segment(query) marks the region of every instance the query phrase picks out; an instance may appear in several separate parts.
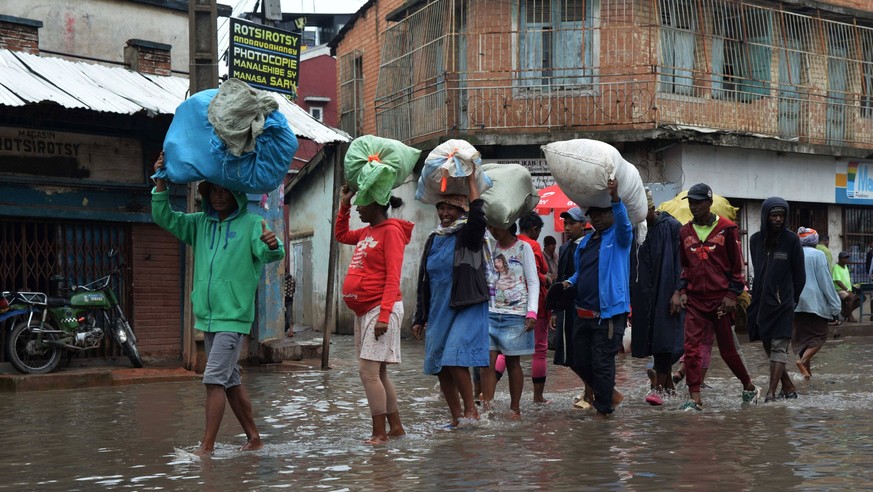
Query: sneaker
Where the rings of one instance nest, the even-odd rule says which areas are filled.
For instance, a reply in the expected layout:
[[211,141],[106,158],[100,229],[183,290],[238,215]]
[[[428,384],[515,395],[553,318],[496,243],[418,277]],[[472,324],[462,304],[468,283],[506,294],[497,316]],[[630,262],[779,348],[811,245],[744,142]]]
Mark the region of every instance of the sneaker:
[[663,404],[663,400],[660,394],[656,391],[652,391],[648,393],[645,399],[645,402],[653,406],[659,406]]
[[680,407],[680,411],[702,411],[703,409],[702,405],[692,400],[689,400]]
[[761,392],[761,388],[756,387],[752,390],[743,390],[742,395],[742,399],[743,403],[753,403],[757,404]]

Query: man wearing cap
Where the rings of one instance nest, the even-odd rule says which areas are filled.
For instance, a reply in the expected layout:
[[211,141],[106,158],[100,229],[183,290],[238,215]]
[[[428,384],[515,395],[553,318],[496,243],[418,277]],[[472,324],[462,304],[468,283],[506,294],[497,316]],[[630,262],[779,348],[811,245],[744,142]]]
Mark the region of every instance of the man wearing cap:
[[681,356],[684,334],[682,313],[673,313],[670,309],[670,298],[678,286],[681,270],[679,255],[679,231],[682,225],[667,212],[656,212],[652,193],[647,188],[648,213],[646,219],[648,231],[644,242],[631,257],[631,285],[632,325],[631,350],[633,356],[639,358],[654,357],[654,384],[645,401],[651,405],[661,405],[667,393],[675,393],[671,376],[672,365]]
[[770,197],[765,200],[761,208],[761,229],[750,237],[749,245],[755,277],[748,315],[749,337],[751,341],[761,340],[765,351],[770,361],[770,379],[764,403],[775,401],[777,386],[782,383],[783,394],[795,393],[795,387],[785,368],[788,358],[788,350],[793,334],[794,313],[806,281],[804,253],[798,235],[784,227],[789,209],[788,203],[780,197]]
[[732,319],[737,297],[744,290],[743,261],[737,224],[711,212],[712,201],[712,190],[707,184],[699,183],[690,188],[687,197],[693,219],[680,229],[680,258],[682,269],[678,288],[671,298],[671,312],[678,313],[685,308],[685,320],[684,361],[690,400],[683,405],[682,410],[702,410],[700,390],[702,379],[701,371],[702,347],[708,334],[714,333],[718,344],[721,357],[743,385],[742,402],[757,402],[760,391],[752,382],[738,349],[731,329]]
[[[556,330],[554,364],[573,368],[573,347],[572,342],[573,330],[576,320],[576,314],[573,304],[573,295],[568,299],[559,298],[555,301],[562,304],[553,308],[550,299],[547,307],[553,309],[550,324],[552,329]],[[586,218],[579,207],[574,207],[560,214],[564,224],[564,228],[568,235],[568,240],[559,248],[557,275],[555,282],[560,283],[572,276],[575,272],[574,256],[579,243],[585,235],[587,222]],[[575,404],[584,408],[589,408],[593,397],[589,386],[585,383],[585,391]],[[564,290],[555,285],[559,292]],[[550,294],[555,291],[550,289]],[[576,374],[581,378],[581,374]]]
[[629,283],[630,273],[629,267],[631,246],[633,242],[633,228],[625,207],[619,196],[617,180],[611,179],[606,182],[612,205],[607,208],[592,207],[587,210],[595,232],[584,237],[577,247],[574,260],[577,271],[563,283],[566,288],[575,287],[575,305],[577,317],[573,339],[573,357],[574,371],[590,384],[594,393],[594,405],[599,418],[605,418],[614,411],[614,407],[621,400],[614,397],[615,377],[615,356],[621,346],[630,307]]
[[848,322],[857,322],[853,315],[854,310],[860,306],[861,302],[859,297],[852,292],[852,284],[848,265],[851,255],[847,252],[843,251],[838,254],[838,260],[837,264],[833,266],[832,274],[834,283],[837,293],[843,304],[843,315]]

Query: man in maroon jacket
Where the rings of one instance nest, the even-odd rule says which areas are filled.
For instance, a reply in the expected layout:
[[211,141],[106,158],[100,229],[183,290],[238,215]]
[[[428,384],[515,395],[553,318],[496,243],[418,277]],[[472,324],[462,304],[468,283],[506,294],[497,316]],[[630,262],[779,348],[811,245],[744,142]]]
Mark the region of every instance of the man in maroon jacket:
[[743,261],[737,224],[711,212],[712,201],[712,190],[707,184],[699,183],[690,188],[687,198],[694,219],[680,228],[680,260],[682,267],[679,285],[671,300],[671,312],[678,313],[682,308],[686,309],[684,351],[686,376],[691,400],[682,406],[682,410],[703,410],[700,394],[701,376],[701,350],[706,334],[714,331],[722,358],[734,374],[743,383],[742,402],[757,402],[760,391],[752,382],[740,355],[731,329],[733,312],[736,305],[736,298],[744,290]]

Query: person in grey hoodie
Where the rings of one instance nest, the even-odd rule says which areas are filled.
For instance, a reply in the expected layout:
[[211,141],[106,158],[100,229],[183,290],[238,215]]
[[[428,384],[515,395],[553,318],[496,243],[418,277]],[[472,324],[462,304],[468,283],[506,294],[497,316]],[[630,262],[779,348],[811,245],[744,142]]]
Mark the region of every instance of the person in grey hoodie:
[[794,393],[794,386],[785,368],[789,346],[793,333],[794,311],[797,305],[806,280],[803,251],[798,236],[785,227],[789,209],[788,203],[780,197],[771,197],[765,200],[761,208],[761,230],[750,237],[750,251],[755,276],[752,288],[752,297],[748,319],[750,341],[761,340],[770,361],[770,380],[764,403],[775,401],[777,388],[781,380],[783,393]]

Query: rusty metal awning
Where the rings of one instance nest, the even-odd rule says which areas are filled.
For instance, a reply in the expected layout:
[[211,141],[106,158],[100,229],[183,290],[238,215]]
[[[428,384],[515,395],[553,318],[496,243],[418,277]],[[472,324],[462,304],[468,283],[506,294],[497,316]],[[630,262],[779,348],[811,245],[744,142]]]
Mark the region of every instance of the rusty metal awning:
[[[72,61],[55,57],[43,57],[22,52],[0,50],[0,106],[23,106],[45,102],[53,102],[65,108],[132,115],[144,111],[150,115],[165,114],[174,114],[176,107],[188,96],[189,80],[181,77],[144,74],[124,68]],[[296,135],[321,144],[350,141],[351,137],[340,130],[329,127],[311,117],[309,113],[277,93],[270,93],[279,102],[279,111],[284,114]]]

